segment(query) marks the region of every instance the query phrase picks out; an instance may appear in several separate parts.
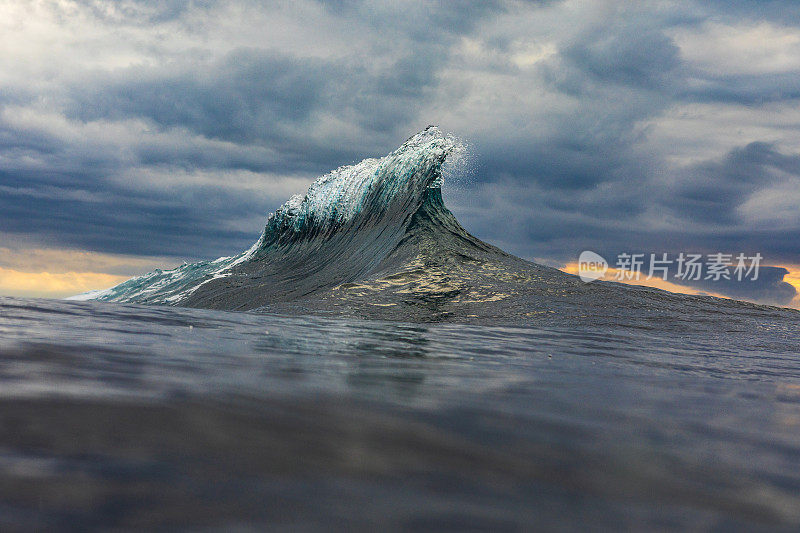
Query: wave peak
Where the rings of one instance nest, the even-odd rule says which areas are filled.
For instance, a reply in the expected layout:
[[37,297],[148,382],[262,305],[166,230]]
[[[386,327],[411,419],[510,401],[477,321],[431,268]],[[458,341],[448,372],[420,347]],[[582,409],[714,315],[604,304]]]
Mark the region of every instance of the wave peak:
[[398,148],[384,157],[366,159],[356,164],[342,166],[314,181],[305,194],[293,196],[268,217],[264,231],[251,249],[234,256],[183,265],[171,270],[159,270],[134,278],[108,290],[80,295],[79,299],[182,305],[211,306],[200,294],[214,293],[218,301],[236,280],[242,286],[251,286],[254,279],[260,279],[258,295],[238,295],[235,304],[221,306],[233,308],[253,308],[275,299],[290,299],[353,280],[381,263],[402,241],[415,215],[427,201],[428,208],[442,211],[442,218],[458,224],[440,200],[443,166],[448,159],[464,152],[464,144],[456,137],[442,133],[436,126],[429,126],[408,139]]
[[411,137],[396,150],[382,158],[370,158],[353,165],[342,166],[319,178],[311,185],[304,196],[295,195],[269,216],[259,247],[263,249],[276,244],[306,238],[316,238],[354,226],[379,223],[389,216],[407,212],[419,206],[427,188],[439,188],[442,183],[442,166],[448,157],[463,150],[463,143],[451,135],[444,135],[435,125],[429,127]]

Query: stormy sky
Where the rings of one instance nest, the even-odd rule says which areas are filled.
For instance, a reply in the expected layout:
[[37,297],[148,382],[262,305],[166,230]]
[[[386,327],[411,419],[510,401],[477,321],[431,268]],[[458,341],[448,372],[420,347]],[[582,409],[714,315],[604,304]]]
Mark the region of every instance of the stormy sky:
[[271,3],[245,1],[0,1],[0,269],[21,273],[130,275],[160,263],[230,255],[255,241],[269,212],[320,175],[343,164],[384,154],[430,123],[463,137],[470,146],[469,165],[445,185],[445,200],[468,231],[519,256],[559,265],[574,262],[581,250],[593,250],[611,258],[621,252],[761,253],[769,268],[760,282],[732,295],[787,305],[798,295],[783,277],[800,268],[800,6],[796,2],[680,1],[405,2],[307,1]]

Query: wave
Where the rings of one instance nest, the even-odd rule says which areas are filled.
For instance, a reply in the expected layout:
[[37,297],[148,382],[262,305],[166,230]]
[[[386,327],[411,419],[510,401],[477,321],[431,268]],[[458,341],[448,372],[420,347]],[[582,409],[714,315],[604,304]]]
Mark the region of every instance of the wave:
[[458,159],[464,150],[460,141],[430,125],[387,156],[341,167],[314,181],[304,196],[295,195],[268,217],[262,236],[249,249],[237,255],[182,265],[172,270],[157,270],[103,291],[84,294],[72,299],[95,300],[293,314],[315,314],[421,322],[447,321],[505,325],[544,325],[595,324],[603,327],[630,326],[650,330],[654,328],[689,329],[696,327],[700,310],[708,312],[704,316],[725,316],[729,322],[756,312],[772,314],[778,311],[732,300],[675,294],[651,288],[602,282],[582,283],[577,276],[515,257],[468,234],[444,204],[441,191],[446,164]]
[[463,144],[455,137],[443,134],[436,126],[428,126],[385,157],[366,159],[354,165],[343,166],[316,180],[304,195],[295,195],[268,217],[264,231],[251,248],[237,255],[182,265],[169,271],[159,269],[103,291],[93,291],[70,299],[164,304],[237,309],[250,309],[278,301],[298,298],[363,277],[387,258],[407,234],[413,218],[424,206],[432,215],[431,220],[467,236],[441,201],[442,174],[445,163],[463,153]]

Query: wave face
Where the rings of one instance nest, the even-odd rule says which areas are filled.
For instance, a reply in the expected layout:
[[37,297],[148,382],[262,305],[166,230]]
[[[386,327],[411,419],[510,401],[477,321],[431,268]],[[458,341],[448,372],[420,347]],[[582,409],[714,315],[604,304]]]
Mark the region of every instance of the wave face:
[[304,196],[295,195],[269,216],[263,234],[250,249],[238,255],[183,265],[172,270],[158,270],[129,280],[108,290],[89,293],[73,298],[123,302],[149,303],[246,310],[270,304],[309,296],[322,290],[364,278],[384,261],[406,237],[414,215],[422,209],[437,211],[435,219],[467,236],[441,201],[442,168],[448,158],[462,150],[461,144],[432,125],[409,139],[395,151],[380,159],[367,159],[355,165],[341,167],[315,181]]

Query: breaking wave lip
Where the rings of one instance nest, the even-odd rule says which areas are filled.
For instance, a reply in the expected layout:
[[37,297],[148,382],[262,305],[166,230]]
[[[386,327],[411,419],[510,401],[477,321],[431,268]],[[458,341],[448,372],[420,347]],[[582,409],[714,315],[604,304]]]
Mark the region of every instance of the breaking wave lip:
[[[247,250],[237,255],[185,264],[173,269],[155,271],[135,277],[109,289],[85,293],[68,298],[72,300],[92,300],[180,305],[199,289],[215,281],[232,276],[249,263],[274,260],[284,268],[292,268],[292,263],[332,260],[347,254],[365,254],[371,251],[376,256],[366,259],[364,269],[379,262],[401,239],[405,227],[432,191],[439,191],[443,181],[442,173],[445,162],[456,158],[465,151],[463,142],[454,136],[444,134],[435,126],[429,126],[408,139],[396,150],[381,158],[370,158],[353,165],[342,166],[314,181],[305,194],[293,196],[268,217],[265,228],[257,241]],[[334,241],[337,249],[320,253]],[[383,246],[376,246],[373,239],[378,239]],[[372,241],[368,248],[363,240]]]

